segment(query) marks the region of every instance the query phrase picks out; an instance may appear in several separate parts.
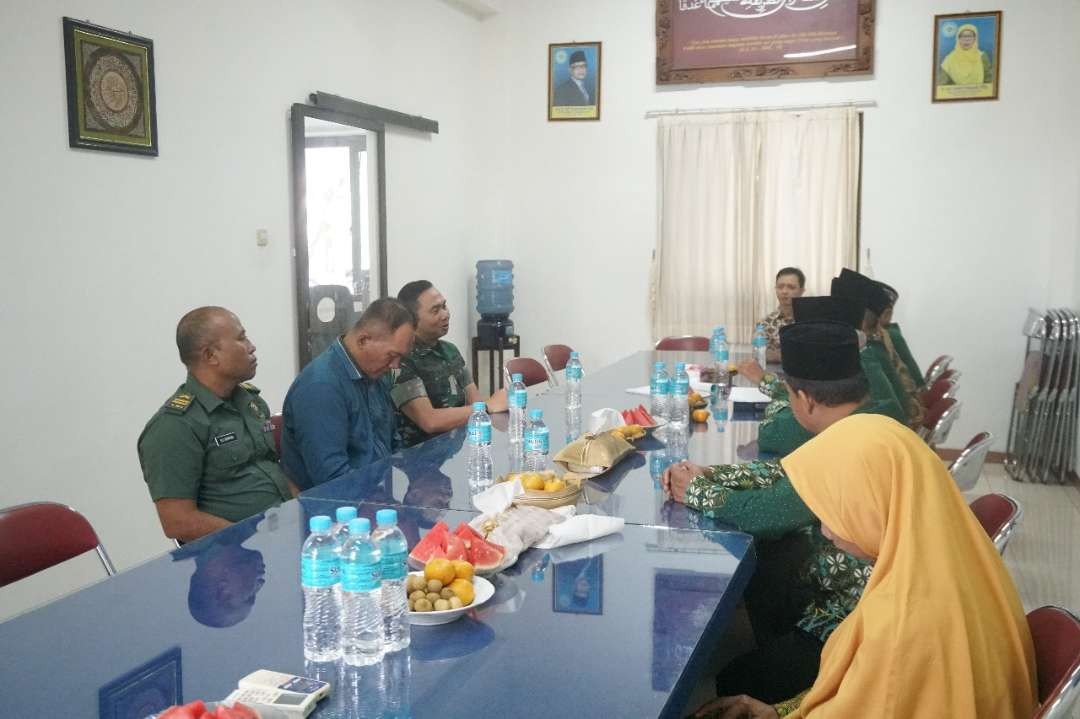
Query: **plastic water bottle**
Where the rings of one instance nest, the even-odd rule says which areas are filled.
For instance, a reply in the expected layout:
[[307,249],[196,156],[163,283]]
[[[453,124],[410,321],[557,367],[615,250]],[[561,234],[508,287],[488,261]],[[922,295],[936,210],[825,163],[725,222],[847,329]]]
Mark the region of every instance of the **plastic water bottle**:
[[653,371],[650,381],[650,396],[651,400],[650,415],[659,418],[668,418],[670,409],[669,401],[670,387],[670,379],[666,371],[664,362],[655,362]]
[[[386,687],[385,667],[382,661],[372,665],[362,666],[354,666],[346,665],[343,669],[339,683],[340,690],[333,685],[331,694],[340,693],[343,697],[343,705],[349,708],[347,715],[350,719],[357,717],[385,717]],[[322,718],[322,708],[318,716]]]
[[549,431],[543,420],[543,413],[541,409],[535,408],[529,411],[529,417],[530,421],[526,431],[525,442],[525,470],[534,472],[546,470],[549,450]]
[[767,350],[768,340],[765,332],[764,325],[759,323],[756,327],[752,340],[753,356],[756,362],[763,368],[766,366],[767,358]]
[[573,408],[581,406],[581,385],[583,374],[583,370],[578,353],[572,351],[564,372],[566,383],[566,408]]
[[508,433],[509,442],[512,446],[517,445],[519,453],[523,444],[524,428],[526,420],[527,394],[527,388],[523,380],[523,375],[515,372],[511,377],[511,383],[508,393],[509,424]]
[[348,538],[349,534],[349,523],[358,516],[357,508],[352,506],[343,506],[336,509],[335,517],[336,521],[332,528],[332,534],[340,549]]
[[730,355],[729,348],[723,327],[720,327],[717,342],[714,352],[714,366],[715,382],[718,386],[721,395],[725,397],[729,394],[731,383],[728,367]]
[[582,416],[580,407],[567,407],[565,410],[566,444],[570,444],[581,436],[582,432]]
[[485,402],[475,402],[473,406],[473,411],[469,418],[467,428],[467,478],[470,488],[476,491],[483,491],[493,484],[493,469],[491,449],[491,443],[492,431],[490,418],[486,411]]
[[683,362],[677,362],[672,384],[670,418],[671,424],[686,428],[689,421],[689,378]]
[[410,634],[408,614],[408,603],[405,588],[407,569],[406,564],[408,548],[406,538],[397,526],[397,511],[393,509],[381,509],[376,514],[377,530],[370,536],[381,553],[381,602],[384,637],[384,648],[387,653],[408,647],[410,642]]
[[305,658],[317,662],[333,661],[340,657],[340,618],[341,612],[340,599],[336,586],[339,582],[339,562],[336,542],[331,533],[332,523],[329,516],[319,515],[311,518],[309,522],[310,534],[303,545],[301,553],[301,579],[304,598],[303,629]]
[[386,692],[385,711],[380,716],[386,719],[411,719],[411,653],[407,651],[398,651],[386,656],[384,669],[386,685]]
[[341,645],[343,657],[346,663],[356,666],[364,666],[377,663],[381,660],[383,652],[383,627],[381,603],[381,554],[377,546],[372,542],[370,520],[366,518],[354,518],[348,525],[348,538],[341,550],[342,635]]

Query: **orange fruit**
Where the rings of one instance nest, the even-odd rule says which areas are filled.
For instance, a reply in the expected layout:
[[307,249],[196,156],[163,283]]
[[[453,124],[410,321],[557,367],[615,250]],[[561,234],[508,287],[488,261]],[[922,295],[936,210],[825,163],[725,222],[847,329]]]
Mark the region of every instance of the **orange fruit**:
[[548,492],[556,492],[563,491],[566,487],[565,481],[554,479],[546,482],[543,487],[543,491]]
[[522,485],[525,490],[542,490],[545,482],[543,475],[536,473],[527,473],[522,476]]
[[454,569],[456,579],[461,579],[471,581],[474,574],[474,567],[470,562],[463,560],[452,560],[452,565]]
[[471,580],[461,579],[454,579],[449,586],[451,590],[461,601],[464,606],[471,605],[475,597],[475,591]]
[[427,562],[424,569],[424,575],[426,580],[436,579],[442,582],[443,586],[448,586],[454,581],[456,576],[454,568],[450,560],[443,558],[435,558]]
[[692,412],[691,417],[694,422],[701,423],[706,423],[708,419],[709,415],[708,410],[704,409],[697,409]]

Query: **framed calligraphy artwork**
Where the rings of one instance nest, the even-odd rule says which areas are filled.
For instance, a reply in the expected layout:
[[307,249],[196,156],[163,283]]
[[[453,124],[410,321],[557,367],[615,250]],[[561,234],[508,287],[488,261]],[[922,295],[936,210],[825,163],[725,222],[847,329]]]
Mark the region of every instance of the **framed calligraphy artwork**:
[[63,27],[66,67],[69,143],[70,147],[158,156],[158,146],[153,47],[152,40],[64,17]]
[[851,75],[872,73],[875,8],[875,0],[657,0],[656,21],[657,54],[656,63],[656,83],[667,84],[770,80]]

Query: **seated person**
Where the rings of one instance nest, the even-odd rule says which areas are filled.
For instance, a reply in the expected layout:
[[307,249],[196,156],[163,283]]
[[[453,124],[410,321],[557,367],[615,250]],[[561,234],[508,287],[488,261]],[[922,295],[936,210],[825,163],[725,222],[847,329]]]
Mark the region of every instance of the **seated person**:
[[370,304],[352,328],[308,364],[293,382],[285,398],[282,443],[283,467],[300,488],[305,489],[338,478],[365,479],[364,468],[391,455],[394,450],[395,418],[390,392],[389,370],[398,367],[413,344],[415,320],[411,312],[394,298],[383,298]]
[[182,542],[194,540],[294,497],[296,490],[279,467],[270,421],[270,412],[258,389],[246,381],[254,377],[257,364],[255,349],[236,315],[221,307],[200,307],[184,315],[177,325],[176,340],[181,360],[187,368],[187,379],[147,423],[137,442],[140,464],[165,535]]
[[922,422],[924,411],[917,389],[910,378],[898,370],[899,361],[884,342],[881,332],[880,317],[891,304],[891,298],[880,284],[863,275],[845,268],[832,284],[832,295],[852,297],[863,302],[866,308],[863,330],[866,334],[868,350],[874,355],[901,402],[908,418],[908,427],[917,428]]
[[891,303],[881,315],[879,324],[882,329],[882,338],[890,348],[890,352],[895,354],[901,361],[907,370],[916,387],[920,390],[925,389],[924,376],[913,356],[898,324],[892,321],[893,312],[899,296],[895,289],[884,283],[879,283],[891,299]]
[[[756,692],[763,698],[779,701],[798,693],[815,679],[822,644],[858,599],[869,573],[865,564],[836,550],[818,533],[816,520],[792,488],[779,461],[756,460],[751,463],[702,467],[686,461],[672,466],[663,474],[662,483],[673,499],[711,518],[753,535],[759,555],[759,568],[745,594],[759,648],[735,660],[717,679],[720,692]],[[867,413],[867,382],[862,372],[856,331],[845,323],[813,321],[796,323],[781,330],[782,361],[788,387],[790,411],[810,438],[853,413]],[[776,580],[786,583],[781,597],[776,591]]]
[[777,309],[760,320],[768,339],[767,358],[769,362],[780,362],[780,353],[779,332],[781,328],[794,322],[792,306],[792,299],[803,295],[805,288],[805,275],[800,269],[793,267],[785,267],[778,271],[775,280],[775,292],[778,303]]
[[[400,415],[400,436],[405,446],[412,446],[438,434],[466,425],[474,402],[483,401],[459,351],[453,344],[441,339],[449,330],[450,313],[445,298],[428,280],[419,280],[406,284],[398,294],[398,300],[412,311],[417,321],[416,340],[412,350],[402,361],[400,371],[396,373],[391,395]],[[501,389],[486,400],[488,413],[507,412],[506,389]]]
[[861,415],[844,418],[782,461],[794,490],[821,522],[821,532],[842,552],[873,564],[872,574],[854,609],[834,631],[823,649],[817,678],[804,694],[776,707],[747,696],[723,697],[702,708],[695,716],[731,718],[820,717],[1031,717],[1037,705],[1037,681],[1032,640],[1020,598],[1002,558],[965,502],[938,456],[909,429],[880,416]]
[[[906,424],[907,418],[889,383],[876,360],[865,348],[865,334],[858,330],[864,314],[862,305],[851,299],[839,297],[794,298],[793,306],[796,323],[815,321],[839,321],[856,330],[859,340],[859,354],[860,366],[869,386],[869,396],[860,410],[887,416]],[[758,446],[761,451],[782,456],[788,454],[813,436],[797,422],[791,410],[788,395],[782,382],[773,373],[766,373],[752,360],[746,360],[740,366],[740,372],[748,379],[758,383],[761,391],[773,398],[765,410],[765,418],[759,427]]]

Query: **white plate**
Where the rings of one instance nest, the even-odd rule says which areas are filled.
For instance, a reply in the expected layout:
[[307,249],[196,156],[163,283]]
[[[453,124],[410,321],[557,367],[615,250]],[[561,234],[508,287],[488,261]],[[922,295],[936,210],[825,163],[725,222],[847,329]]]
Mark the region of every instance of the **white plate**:
[[647,435],[651,435],[658,430],[664,428],[669,424],[669,420],[663,417],[654,417],[655,425],[648,427],[643,427],[643,428]]
[[[474,601],[470,605],[455,609],[426,612],[409,612],[409,623],[416,625],[431,626],[445,624],[457,620],[471,609],[481,606],[491,598],[495,592],[494,586],[486,579],[474,575],[473,579],[474,595]],[[424,572],[411,572],[410,575],[423,577]]]

